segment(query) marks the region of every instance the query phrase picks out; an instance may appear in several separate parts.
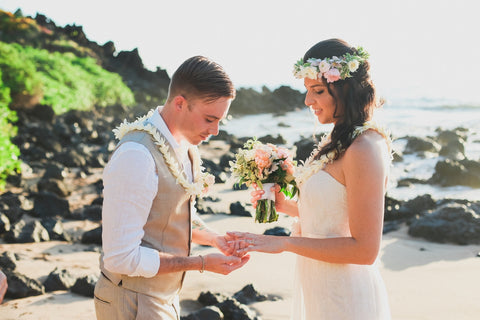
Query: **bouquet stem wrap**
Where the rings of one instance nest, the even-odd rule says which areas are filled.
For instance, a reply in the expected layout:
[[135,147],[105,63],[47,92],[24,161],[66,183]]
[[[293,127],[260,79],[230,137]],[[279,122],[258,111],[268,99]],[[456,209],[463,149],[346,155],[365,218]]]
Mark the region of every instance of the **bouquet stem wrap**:
[[275,208],[275,192],[271,190],[274,186],[274,183],[263,183],[262,189],[265,191],[260,200],[257,201],[256,214],[255,221],[260,223],[273,222],[278,220],[278,215]]

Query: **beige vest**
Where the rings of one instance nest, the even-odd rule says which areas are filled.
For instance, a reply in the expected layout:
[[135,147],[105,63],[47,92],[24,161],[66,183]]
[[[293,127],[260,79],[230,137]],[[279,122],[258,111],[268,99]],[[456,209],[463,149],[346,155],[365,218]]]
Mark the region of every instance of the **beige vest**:
[[[191,203],[194,199],[187,194],[181,185],[177,184],[176,180],[168,168],[161,153],[153,142],[150,134],[142,131],[135,131],[125,135],[118,144],[117,148],[123,143],[129,141],[137,142],[147,147],[154,159],[158,176],[158,191],[153,201],[149,216],[144,227],[144,235],[140,245],[155,249],[161,252],[168,253],[179,256],[189,256],[191,240],[191,218],[190,213]],[[165,301],[165,303],[171,304],[181,288],[185,274],[185,272],[176,272],[158,275],[151,278],[129,276],[110,272],[103,267],[103,254],[100,260],[100,268],[107,278],[117,285],[121,282],[121,286],[130,290],[154,296]],[[200,159],[198,153],[189,150],[189,154],[193,169],[200,165]],[[176,158],[172,147],[168,144],[170,156]]]

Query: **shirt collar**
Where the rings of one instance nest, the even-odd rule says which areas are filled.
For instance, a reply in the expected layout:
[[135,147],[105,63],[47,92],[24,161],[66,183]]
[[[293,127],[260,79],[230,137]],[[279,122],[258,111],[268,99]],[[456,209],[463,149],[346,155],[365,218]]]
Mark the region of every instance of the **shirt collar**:
[[190,145],[187,141],[183,140],[179,143],[175,139],[169,129],[165,122],[160,113],[164,106],[158,106],[153,114],[149,120],[160,132],[167,140],[173,149],[178,158],[182,161],[188,156],[188,149]]

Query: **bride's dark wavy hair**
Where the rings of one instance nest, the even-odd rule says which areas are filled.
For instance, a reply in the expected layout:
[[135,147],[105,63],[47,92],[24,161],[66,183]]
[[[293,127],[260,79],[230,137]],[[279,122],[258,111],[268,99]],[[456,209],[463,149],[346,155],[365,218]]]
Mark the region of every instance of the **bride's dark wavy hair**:
[[[335,103],[334,117],[338,117],[339,106],[342,106],[343,115],[333,128],[331,135],[331,142],[322,148],[315,158],[317,158],[334,150],[337,150],[334,160],[338,159],[341,151],[338,142],[341,142],[341,149],[345,150],[350,146],[353,141],[352,134],[356,126],[360,126],[371,117],[374,109],[382,105],[384,101],[377,101],[376,90],[369,73],[370,63],[366,60],[361,62],[358,68],[355,72],[351,73],[351,77],[328,84],[325,78],[321,78],[326,86],[329,93],[334,99]],[[352,55],[357,54],[357,50],[346,42],[340,39],[327,39],[316,44],[306,52],[303,58],[304,63],[311,58],[319,59],[330,58],[334,56],[340,57],[348,53]]]

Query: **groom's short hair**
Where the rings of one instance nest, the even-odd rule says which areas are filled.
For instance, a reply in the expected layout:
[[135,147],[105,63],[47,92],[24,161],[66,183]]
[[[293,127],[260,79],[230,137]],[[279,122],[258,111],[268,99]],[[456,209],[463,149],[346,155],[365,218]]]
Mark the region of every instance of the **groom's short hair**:
[[173,75],[169,87],[168,101],[176,96],[181,95],[187,98],[195,98],[204,100],[208,103],[224,97],[231,98],[235,98],[236,91],[231,80],[222,67],[213,61],[203,56],[195,56],[188,59],[180,65]]

